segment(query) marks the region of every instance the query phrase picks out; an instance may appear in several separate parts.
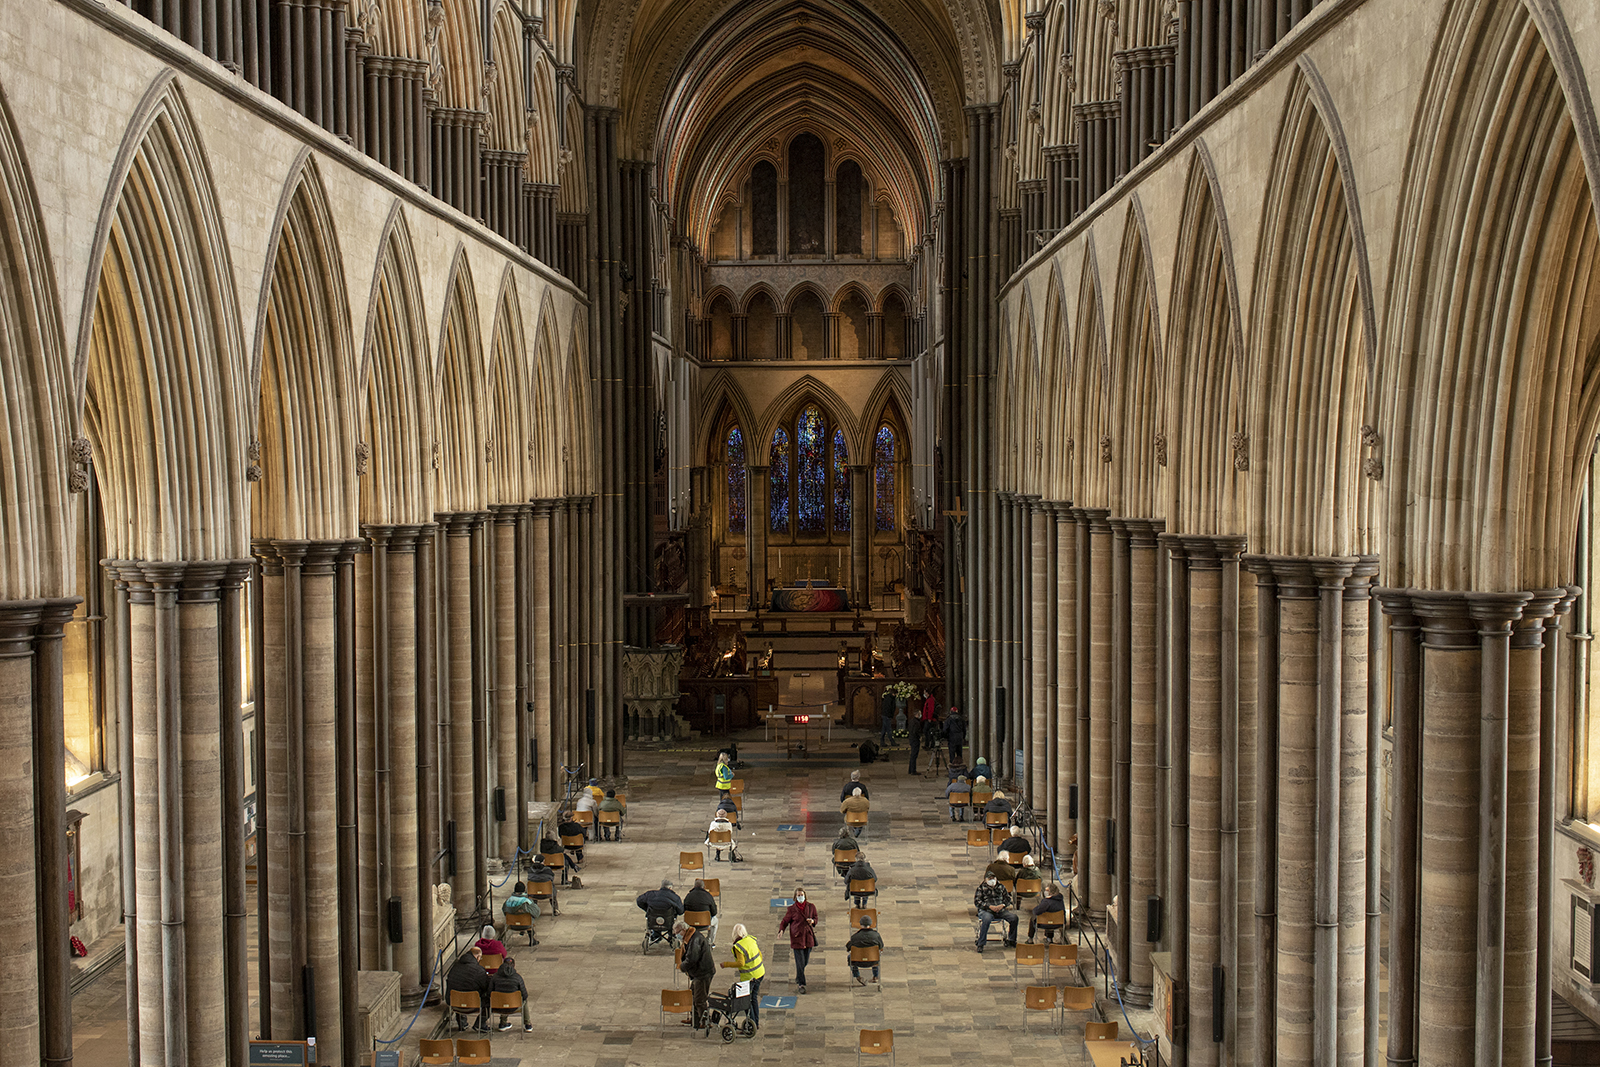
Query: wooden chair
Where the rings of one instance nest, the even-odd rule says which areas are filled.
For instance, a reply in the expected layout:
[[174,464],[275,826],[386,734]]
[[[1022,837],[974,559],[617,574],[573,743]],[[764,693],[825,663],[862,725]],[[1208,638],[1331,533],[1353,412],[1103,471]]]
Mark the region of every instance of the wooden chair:
[[1010,814],[1002,812],[985,812],[985,825],[990,828],[999,827],[1005,827],[1009,826]]
[[971,802],[975,812],[988,804],[993,795],[993,790],[973,790],[970,792]]
[[544,900],[551,903],[552,915],[559,913],[554,910],[554,883],[548,882],[529,882],[527,886],[527,896],[536,901]]
[[867,879],[851,879],[848,886],[850,894],[853,898],[870,896],[875,898],[878,893],[875,877]]
[[733,846],[733,832],[729,830],[713,831],[708,832],[708,847],[719,851],[726,847],[731,853]]
[[1059,1024],[1056,1019],[1058,986],[1045,985],[1047,986],[1029,986],[1025,988],[1024,1013],[1024,1027],[1026,1032],[1028,1018],[1031,1013],[1042,1011],[1049,1012],[1053,1030],[1059,1030]]
[[893,1040],[893,1030],[870,1030],[862,1029],[860,1033],[858,1045],[858,1067],[860,1067],[862,1055],[889,1055],[892,1064],[896,1063]]
[[616,839],[620,840],[622,813],[602,811],[598,813],[597,821],[600,827],[610,826],[615,828]]
[[1046,958],[1045,946],[1019,943],[1015,947],[1015,954],[1013,962],[1014,980],[1018,975],[1022,966],[1039,967],[1042,972],[1047,965]]
[[572,813],[572,820],[586,827],[592,827],[595,823],[595,812],[586,810],[579,810]]
[[[849,948],[848,954],[850,963],[857,966],[881,966],[881,949],[877,946],[855,946]],[[854,989],[860,986],[853,986]]]
[[477,993],[467,990],[450,990],[448,1004],[453,1017],[466,1016],[475,1020],[479,1016],[482,1005],[481,999]]
[[972,828],[967,831],[966,847],[969,851],[974,848],[983,848],[986,854],[990,846],[990,835],[988,829],[978,828]]
[[665,1022],[667,1014],[689,1014],[693,1008],[692,990],[670,990],[662,989],[661,993],[660,1016],[660,1030],[663,1037],[665,1033]]
[[679,869],[680,875],[684,870],[703,872],[705,868],[704,852],[680,852],[680,860]]
[[503,955],[495,954],[486,954],[481,957],[481,963],[485,970],[491,974],[496,973],[504,961]]
[[457,1044],[457,1063],[464,1065],[485,1065],[490,1063],[492,1058],[491,1043],[488,1039],[458,1039]]
[[675,985],[679,982],[684,980],[688,977],[682,973],[681,967],[686,949],[686,944],[679,944],[674,950],[674,971]]
[[1085,1041],[1114,1041],[1118,1039],[1119,1033],[1117,1021],[1113,1020],[1108,1022],[1085,1022]]
[[836,871],[843,877],[844,873],[853,862],[858,854],[858,850],[842,849],[834,849],[832,853],[832,859]]
[[1095,988],[1091,986],[1077,987],[1066,986],[1060,987],[1061,991],[1063,1012],[1072,1011],[1077,1012],[1094,1010],[1095,1004]]
[[873,929],[878,929],[879,924],[878,915],[878,910],[874,908],[857,908],[851,907],[849,915],[849,925],[852,932],[860,928],[860,921],[862,917],[870,918]]
[[720,905],[720,878],[704,878],[702,881],[707,892]]
[[1020,866],[1027,853],[1022,853],[1006,851],[1001,850],[996,853],[996,858],[1001,860],[1012,866]]
[[693,928],[698,930],[709,931],[712,917],[710,911],[686,911],[683,916],[683,921]]
[[735,798],[741,797],[745,790],[746,784],[742,778],[736,778],[732,780],[728,793]]
[[[1049,971],[1076,966],[1078,955],[1078,946],[1074,944],[1048,944],[1047,949],[1047,963]],[[1041,919],[1040,926],[1042,929],[1044,925]]]
[[575,849],[580,850],[584,848],[586,844],[586,840],[582,834],[576,835],[563,835],[559,838],[564,849]]
[[853,812],[846,812],[844,819],[846,825],[852,828],[863,828],[868,825],[869,812]]
[[506,933],[509,937],[513,932],[526,934],[530,945],[534,942],[533,916],[523,913],[506,913]]
[[421,1063],[425,1065],[450,1065],[456,1062],[454,1043],[451,1039],[431,1039],[423,1038],[420,1043]]
[[521,992],[490,992],[490,1004],[491,1014],[504,1018],[521,1011],[523,1000]]
[[564,850],[556,852],[540,853],[540,859],[545,865],[553,870],[560,872],[563,884],[567,884],[568,878],[566,859]]
[[970,808],[971,800],[971,793],[969,791],[947,794],[947,801],[950,807],[960,810],[961,815],[964,821],[966,814],[966,809]]
[[1042,879],[1023,878],[1019,877],[1016,881],[1014,895],[1019,903],[1025,898],[1037,898],[1043,894],[1043,884]]
[[999,827],[988,827],[990,837],[991,845],[996,847],[1005,841],[1010,836],[1009,831],[1009,827],[1004,825]]

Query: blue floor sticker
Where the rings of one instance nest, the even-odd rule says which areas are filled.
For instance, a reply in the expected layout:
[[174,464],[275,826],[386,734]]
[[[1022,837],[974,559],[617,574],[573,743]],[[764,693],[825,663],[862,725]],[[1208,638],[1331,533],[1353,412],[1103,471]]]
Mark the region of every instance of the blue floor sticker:
[[768,995],[761,997],[761,1005],[762,1010],[771,1009],[787,1009],[795,1007],[797,1000],[796,996],[784,996]]
[[777,827],[779,832],[795,832],[804,831],[806,828],[805,824],[781,824]]
[[775,908],[786,908],[793,903],[793,899],[788,897],[774,897],[770,899],[770,907]]

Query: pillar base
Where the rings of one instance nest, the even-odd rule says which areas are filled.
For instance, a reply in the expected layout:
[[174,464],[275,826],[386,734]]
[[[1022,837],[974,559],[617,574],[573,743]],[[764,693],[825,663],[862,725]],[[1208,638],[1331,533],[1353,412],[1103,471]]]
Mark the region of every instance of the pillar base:
[[1121,985],[1122,1002],[1127,1006],[1143,1009],[1149,1009],[1153,1002],[1153,986],[1130,984]]

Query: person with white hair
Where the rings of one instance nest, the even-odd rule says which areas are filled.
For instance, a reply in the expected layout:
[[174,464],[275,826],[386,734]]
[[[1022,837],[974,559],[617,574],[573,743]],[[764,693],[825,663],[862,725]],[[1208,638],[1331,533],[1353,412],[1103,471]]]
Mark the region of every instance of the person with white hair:
[[853,770],[850,775],[849,781],[841,788],[840,797],[841,802],[847,799],[853,791],[859,789],[862,795],[870,798],[870,792],[866,784],[862,782],[859,770]]
[[1031,843],[1023,836],[1020,827],[1011,824],[1008,828],[1008,836],[999,847],[998,851],[1024,855],[1031,851]]
[[724,968],[737,968],[736,981],[750,983],[751,1007],[750,1011],[752,1022],[759,1028],[760,986],[765,973],[763,958],[756,941],[743,923],[733,926],[733,961],[720,964]]

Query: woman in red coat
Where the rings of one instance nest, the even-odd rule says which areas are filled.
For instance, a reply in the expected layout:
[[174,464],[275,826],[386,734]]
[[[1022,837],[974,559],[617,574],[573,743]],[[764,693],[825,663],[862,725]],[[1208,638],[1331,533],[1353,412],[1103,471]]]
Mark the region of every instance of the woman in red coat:
[[805,971],[811,951],[817,943],[815,932],[818,916],[816,907],[807,901],[804,888],[796,888],[793,900],[780,921],[778,929],[780,933],[788,930],[791,948],[795,961],[798,992],[802,994],[806,993],[806,982]]

